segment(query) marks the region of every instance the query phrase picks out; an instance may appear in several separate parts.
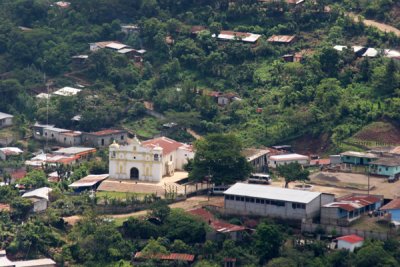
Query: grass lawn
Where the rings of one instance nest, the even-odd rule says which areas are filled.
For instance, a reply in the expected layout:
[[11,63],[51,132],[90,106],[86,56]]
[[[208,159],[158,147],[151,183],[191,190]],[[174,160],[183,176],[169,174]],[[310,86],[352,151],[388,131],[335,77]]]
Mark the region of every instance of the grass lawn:
[[154,135],[159,134],[161,125],[161,121],[160,120],[153,117],[147,116],[146,116],[134,121],[124,121],[123,126],[137,134],[138,136],[148,138],[152,138]]
[[362,216],[361,217],[361,218],[353,223],[351,226],[353,228],[361,230],[371,231],[382,232],[386,232],[390,230],[390,228],[388,224],[378,223],[379,218],[375,217],[370,217],[366,215]]
[[140,199],[144,198],[147,194],[143,193],[123,192],[119,192],[103,191],[98,191],[100,192],[96,192],[96,196],[100,198],[107,196],[111,198],[121,199],[125,199],[128,197],[135,196]]

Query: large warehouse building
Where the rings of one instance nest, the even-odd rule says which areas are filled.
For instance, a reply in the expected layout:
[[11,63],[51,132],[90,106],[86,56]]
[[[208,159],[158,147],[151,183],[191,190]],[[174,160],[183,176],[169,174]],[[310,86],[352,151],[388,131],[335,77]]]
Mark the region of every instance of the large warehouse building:
[[225,196],[224,206],[227,213],[246,215],[253,215],[264,216],[288,219],[311,219],[320,215],[321,206],[334,201],[334,195],[315,192],[274,187],[270,186],[250,184],[241,183],[237,183],[224,192]]

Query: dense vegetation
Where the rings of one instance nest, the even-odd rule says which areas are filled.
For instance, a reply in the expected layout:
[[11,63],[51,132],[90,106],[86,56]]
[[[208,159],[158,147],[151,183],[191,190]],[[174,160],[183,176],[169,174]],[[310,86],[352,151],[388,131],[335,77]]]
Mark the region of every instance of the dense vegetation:
[[[356,23],[346,16],[341,4],[327,1],[309,2],[295,8],[283,3],[260,4],[253,0],[230,3],[226,1],[177,2],[161,1],[72,1],[70,8],[63,9],[44,1],[20,0],[2,2],[0,37],[0,70],[4,74],[0,86],[2,111],[21,115],[20,125],[24,125],[35,120],[46,121],[46,101],[35,101],[33,92],[45,91],[43,76],[56,88],[74,83],[62,74],[73,71],[90,85],[78,97],[52,98],[50,102],[49,120],[61,127],[71,127],[71,118],[79,113],[83,116],[79,128],[87,131],[127,124],[143,116],[143,100],[153,101],[156,109],[173,115],[168,118],[179,121],[182,127],[191,127],[200,132],[230,132],[238,135],[246,145],[269,145],[302,138],[322,138],[327,143],[333,142],[336,149],[341,141],[372,121],[398,119],[399,98],[398,93],[399,84],[398,63],[385,58],[368,59],[355,57],[351,52],[339,53],[332,49],[333,45],[363,45],[393,49],[399,46],[399,38]],[[118,40],[137,49],[147,49],[143,65],[131,64],[123,55],[102,50],[90,56],[86,67],[76,67],[71,62],[71,55],[88,54],[88,42]],[[210,35],[222,29],[245,31],[264,35],[257,45],[247,45],[240,42],[219,42]],[[237,93],[242,99],[222,108],[203,93],[211,90]],[[272,34],[296,34],[299,40],[289,45],[272,45],[265,40]],[[304,63],[285,63],[280,57],[286,53],[305,52]],[[360,10],[368,3],[384,10],[395,5],[390,1],[356,1]],[[120,31],[122,23],[134,23],[140,26],[140,32],[126,35]],[[204,25],[209,29],[195,36],[189,33],[192,25]],[[31,27],[30,31],[22,31],[17,26]],[[173,39],[173,44],[166,44],[167,35]],[[326,4],[330,4],[330,12],[323,11]],[[343,6],[348,8],[349,3],[344,1]]]

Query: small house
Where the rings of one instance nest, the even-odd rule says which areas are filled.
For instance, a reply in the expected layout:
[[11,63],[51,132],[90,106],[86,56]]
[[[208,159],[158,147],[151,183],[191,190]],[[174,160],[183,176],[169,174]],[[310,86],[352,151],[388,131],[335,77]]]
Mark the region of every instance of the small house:
[[291,163],[298,163],[302,165],[308,165],[309,163],[309,157],[307,156],[294,153],[290,154],[288,154],[276,155],[270,156],[268,160],[268,166],[272,168],[276,168],[281,165],[285,165]]
[[364,214],[371,211],[378,210],[381,206],[383,202],[383,196],[379,195],[352,194],[337,199],[333,202],[326,204],[321,207],[321,223],[326,224],[330,224],[342,226],[348,226],[353,222],[358,219]]
[[85,159],[90,157],[96,153],[96,149],[91,147],[68,147],[66,148],[62,148],[54,152],[55,155],[62,156],[66,156],[75,157],[79,159]]
[[400,198],[395,198],[397,199],[394,199],[385,205],[380,208],[380,210],[387,212],[390,216],[390,218],[391,222],[397,226],[400,225]]
[[392,177],[399,177],[400,175],[400,157],[390,157],[386,158],[380,158],[376,160],[369,163],[371,167],[370,168],[370,172],[377,175]]
[[234,101],[239,101],[242,99],[238,97],[237,94],[233,93],[222,93],[224,94],[219,94],[217,97],[217,101],[218,105],[223,106],[225,106],[229,104]]
[[339,237],[336,239],[338,243],[337,249],[345,249],[350,251],[351,252],[352,252],[357,248],[362,246],[364,241],[364,238],[361,237],[353,234],[354,235],[348,235]]
[[176,253],[162,254],[158,254],[146,255],[141,252],[136,252],[132,260],[133,265],[136,266],[140,266],[140,263],[147,260],[152,260],[154,261],[156,265],[154,266],[164,266],[164,264],[168,264],[168,266],[187,266],[191,265],[194,261],[195,259],[195,255],[191,254]]
[[224,208],[226,213],[241,215],[248,215],[265,216],[286,219],[296,220],[311,219],[319,216],[321,206],[333,201],[333,195],[329,194],[284,188],[253,184],[237,183],[224,192]]
[[12,126],[13,124],[13,117],[15,116],[6,113],[0,112],[0,128],[9,127],[7,126]]
[[113,143],[113,141],[117,141],[120,144],[126,144],[128,139],[128,134],[126,130],[112,129],[105,129],[107,130],[96,131],[98,132],[83,133],[82,138],[82,140],[85,145],[88,145],[96,147],[107,147]]
[[138,25],[134,24],[130,25],[121,25],[121,31],[126,34],[130,34],[137,33],[140,31],[140,27]]
[[49,198],[49,194],[52,190],[53,189],[47,187],[43,187],[25,193],[21,196],[30,200],[33,204],[33,212],[41,212],[46,210],[48,206]]
[[267,39],[267,42],[271,43],[280,44],[290,44],[294,42],[296,38],[296,36],[294,35],[273,35]]
[[59,136],[58,143],[65,146],[77,146],[81,145],[82,141],[82,132],[78,131],[70,131],[68,132],[63,132],[59,134]]
[[52,95],[59,96],[73,96],[78,94],[81,90],[81,89],[74,88],[70,87],[64,87],[52,93]]
[[23,153],[23,151],[17,147],[3,147],[5,148],[0,148],[0,159],[3,160],[7,160],[8,157],[13,156],[17,156]]
[[208,224],[213,231],[207,233],[207,239],[214,240],[219,239],[220,236],[227,236],[231,239],[237,241],[242,240],[243,234],[247,232],[248,229],[244,226],[236,225],[217,219],[216,219],[212,213],[203,208],[196,209],[190,210],[187,212],[199,218],[207,224]]
[[73,189],[74,191],[79,192],[86,190],[96,190],[102,181],[103,181],[109,177],[109,175],[107,174],[103,174],[95,175],[91,174],[77,181],[76,181],[69,185],[69,187]]
[[88,55],[76,55],[71,57],[72,61],[73,64],[78,65],[85,65],[89,57]]
[[378,159],[378,155],[372,153],[368,153],[351,151],[348,151],[340,154],[342,163],[353,165],[357,165],[368,166],[370,162],[371,162]]
[[248,148],[247,148],[242,151],[242,155],[246,157],[247,161],[252,165],[253,169],[253,171],[258,172],[264,172],[264,173],[268,171],[268,155],[270,151],[270,150],[266,149]]
[[219,31],[221,32],[217,35],[213,34],[212,37],[219,39],[217,40],[226,41],[240,41],[246,43],[257,43],[258,39],[262,36],[261,35],[252,33],[239,32],[231,31]]

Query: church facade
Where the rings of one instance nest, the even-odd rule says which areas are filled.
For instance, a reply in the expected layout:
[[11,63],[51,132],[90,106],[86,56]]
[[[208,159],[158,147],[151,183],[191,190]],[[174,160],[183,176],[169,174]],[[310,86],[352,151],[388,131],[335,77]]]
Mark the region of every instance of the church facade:
[[160,182],[163,176],[172,176],[176,170],[182,170],[188,159],[191,159],[195,156],[191,145],[181,143],[166,137],[155,138],[147,141],[141,142],[135,137],[131,143],[126,145],[118,145],[116,142],[109,146],[109,172],[110,178],[117,179],[127,179],[150,182]]

